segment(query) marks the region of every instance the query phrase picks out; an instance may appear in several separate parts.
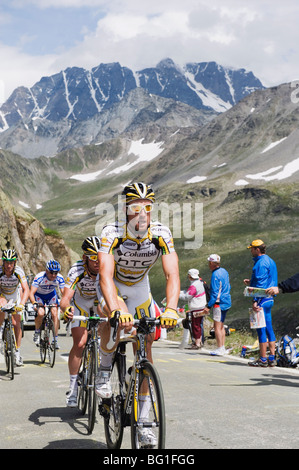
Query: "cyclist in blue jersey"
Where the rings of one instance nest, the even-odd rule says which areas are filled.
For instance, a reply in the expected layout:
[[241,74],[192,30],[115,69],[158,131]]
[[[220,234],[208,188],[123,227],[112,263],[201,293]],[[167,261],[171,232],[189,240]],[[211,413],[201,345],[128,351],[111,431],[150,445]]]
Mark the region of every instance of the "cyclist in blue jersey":
[[[249,362],[250,366],[272,367],[275,366],[275,342],[276,340],[272,325],[272,319],[271,310],[274,304],[273,297],[254,297],[252,307],[254,311],[258,311],[261,308],[263,308],[266,322],[266,327],[257,329],[258,339],[259,339],[260,359]],[[251,279],[244,279],[244,283],[246,286],[255,287],[266,289],[277,285],[278,283],[276,263],[266,254],[266,246],[262,240],[258,239],[252,242],[248,247],[251,251],[254,264]],[[266,355],[268,341],[270,353],[267,361]]]
[[41,272],[36,275],[32,283],[29,297],[36,311],[35,326],[35,331],[33,336],[33,340],[38,346],[39,332],[45,312],[43,305],[56,304],[58,307],[52,307],[51,311],[56,333],[55,348],[59,349],[57,340],[58,336],[59,321],[58,314],[59,299],[57,291],[59,287],[62,295],[64,291],[65,283],[63,276],[59,274],[61,267],[58,261],[51,259],[46,263],[46,270]]
[[209,268],[212,272],[210,287],[210,298],[206,310],[205,308],[207,314],[212,307],[215,335],[217,346],[217,348],[213,351],[209,354],[220,356],[227,354],[225,347],[225,331],[224,324],[227,313],[231,306],[230,285],[229,275],[227,271],[220,266],[221,257],[217,254],[211,254],[208,258]]

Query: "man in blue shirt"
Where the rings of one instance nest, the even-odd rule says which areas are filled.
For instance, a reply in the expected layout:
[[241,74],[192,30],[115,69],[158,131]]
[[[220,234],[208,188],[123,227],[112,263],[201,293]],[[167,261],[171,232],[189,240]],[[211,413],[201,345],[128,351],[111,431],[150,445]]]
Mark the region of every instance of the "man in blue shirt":
[[[254,311],[258,311],[261,308],[263,308],[265,317],[266,325],[265,327],[257,329],[258,339],[259,337],[260,357],[258,360],[249,362],[249,365],[254,366],[260,366],[264,367],[271,366],[275,366],[275,342],[276,340],[272,325],[272,321],[271,310],[274,304],[273,297],[254,297],[252,307]],[[251,251],[254,264],[251,279],[244,279],[245,286],[256,287],[266,289],[278,285],[277,268],[275,263],[266,253],[266,246],[262,240],[258,239],[252,242],[248,247]],[[270,353],[267,361],[266,353],[268,341]]]
[[212,307],[213,309],[213,315],[215,335],[217,345],[217,349],[209,354],[214,355],[221,356],[227,353],[225,349],[225,332],[224,323],[227,313],[231,306],[231,303],[229,274],[224,268],[220,267],[220,256],[217,254],[212,254],[208,257],[209,267],[212,272],[210,288],[210,299],[207,306],[206,311]]

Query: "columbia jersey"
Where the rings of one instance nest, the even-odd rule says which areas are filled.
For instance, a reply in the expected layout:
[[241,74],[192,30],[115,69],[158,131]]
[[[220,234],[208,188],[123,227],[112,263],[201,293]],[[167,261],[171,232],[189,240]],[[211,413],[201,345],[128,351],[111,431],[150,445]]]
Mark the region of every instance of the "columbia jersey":
[[87,300],[91,299],[96,298],[96,279],[93,280],[88,274],[85,268],[84,261],[80,260],[73,265],[70,269],[68,273],[67,278],[65,282],[65,286],[73,290],[77,290],[79,294],[82,298]]
[[46,275],[46,271],[45,271],[38,273],[35,277],[32,283],[32,286],[37,288],[36,294],[46,295],[56,291],[57,288],[63,289],[65,287],[65,283],[64,279],[62,275],[58,274],[56,278],[52,280],[49,280]]
[[0,274],[0,293],[4,295],[9,295],[14,294],[20,285],[22,283],[27,282],[27,280],[24,272],[22,268],[18,266],[16,266],[14,271],[12,275],[9,277],[5,276],[3,265],[0,269],[1,269]]
[[100,252],[113,254],[115,261],[115,272],[114,276],[117,281],[127,285],[133,285],[141,281],[160,256],[164,254],[168,254],[174,252],[173,238],[169,228],[157,222],[152,222],[145,237],[141,239],[131,238],[126,231],[126,226],[117,223],[105,226],[101,235],[101,245]]

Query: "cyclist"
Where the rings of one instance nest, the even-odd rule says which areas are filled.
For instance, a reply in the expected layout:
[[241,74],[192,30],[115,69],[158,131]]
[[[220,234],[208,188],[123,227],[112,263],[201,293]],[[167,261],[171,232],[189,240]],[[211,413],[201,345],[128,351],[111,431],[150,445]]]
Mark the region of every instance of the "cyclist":
[[[155,199],[155,195],[151,187],[144,183],[139,182],[126,185],[122,194],[125,199],[124,209],[126,214],[126,223],[116,222],[103,228],[101,236],[101,245],[99,255],[99,286],[97,286],[99,299],[103,296],[109,311],[109,317],[114,315],[115,311],[119,309],[119,295],[124,299],[128,312],[122,310],[120,320],[124,327],[131,327],[133,314],[139,318],[143,316],[155,317],[155,309],[149,283],[148,272],[161,255],[163,269],[166,279],[166,307],[160,318],[162,327],[170,327],[175,326],[179,317],[176,310],[180,291],[178,260],[170,230],[162,224],[151,222],[151,212]],[[107,345],[110,333],[110,324],[100,324],[101,336],[101,363],[99,372],[96,382],[96,393],[103,398],[111,397],[110,374],[113,350],[108,350]],[[153,435],[149,428],[144,428],[142,439],[150,445],[154,445],[151,441]],[[147,346],[147,357],[153,363],[151,348],[154,337],[154,327],[153,333],[149,336]],[[144,396],[144,410],[146,410],[146,400],[150,397]]]
[[[82,244],[83,255],[82,260],[78,261],[70,268],[65,284],[65,289],[60,304],[65,320],[72,320],[73,315],[79,315],[88,316],[91,308],[95,308],[97,302],[96,283],[96,277],[98,273],[98,266],[99,266],[97,253],[100,247],[100,242],[97,236],[90,236],[85,239]],[[77,380],[83,352],[87,339],[87,322],[73,320],[71,324],[72,330],[73,345],[69,355],[69,359],[68,363],[70,376],[70,386],[67,394],[66,403],[68,407],[77,407],[77,397],[78,387]]]
[[[29,288],[25,274],[22,268],[16,264],[18,257],[17,252],[13,249],[8,249],[3,251],[2,258],[3,264],[0,268],[0,308],[7,304],[11,300],[17,304],[15,311],[17,312],[12,318],[16,339],[16,366],[23,366],[23,359],[20,354],[21,340],[22,336],[21,323],[21,315],[29,295]],[[2,324],[5,316],[4,312],[0,312],[0,327]]]
[[63,276],[59,273],[61,269],[60,263],[54,259],[50,259],[46,264],[46,270],[37,274],[33,280],[29,294],[30,300],[36,310],[35,327],[35,331],[33,337],[33,341],[38,345],[40,329],[45,312],[43,305],[52,304],[56,304],[58,307],[52,307],[51,312],[56,334],[55,345],[56,349],[59,349],[58,342],[58,334],[59,324],[58,311],[59,299],[57,291],[59,287],[61,294],[63,294],[65,283]]

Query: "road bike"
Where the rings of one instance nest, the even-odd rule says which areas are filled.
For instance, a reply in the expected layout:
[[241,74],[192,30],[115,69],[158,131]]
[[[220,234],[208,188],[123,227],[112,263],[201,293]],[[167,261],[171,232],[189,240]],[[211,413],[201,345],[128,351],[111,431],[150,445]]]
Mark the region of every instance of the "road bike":
[[40,329],[39,336],[39,344],[41,363],[45,363],[47,355],[49,361],[50,367],[53,368],[55,363],[56,351],[56,335],[54,323],[52,317],[51,309],[58,306],[55,304],[45,305],[43,304],[39,306],[45,309],[45,312]]
[[95,379],[97,375],[100,363],[98,327],[99,323],[108,321],[108,319],[93,315],[93,311],[91,308],[90,316],[73,316],[73,320],[88,321],[88,338],[83,353],[78,376],[78,408],[84,416],[88,408],[88,431],[90,435],[94,428],[97,404],[97,396],[95,392]]
[[15,313],[15,304],[7,304],[0,309],[5,312],[6,316],[4,324],[3,335],[2,339],[3,339],[4,356],[5,358],[6,370],[8,374],[10,373],[11,380],[15,379],[14,378],[15,354],[17,349],[14,328],[12,321],[12,317]]
[[[165,435],[166,431],[165,408],[162,385],[157,371],[153,364],[146,358],[147,335],[151,333],[152,326],[160,326],[160,319],[144,317],[139,320],[134,320],[137,334],[125,335],[120,339],[113,357],[111,376],[112,397],[108,399],[102,399],[99,404],[99,412],[103,416],[106,442],[109,449],[119,449],[122,443],[124,427],[131,426],[131,445],[133,449],[150,448],[156,448],[161,449],[165,448]],[[128,382],[126,382],[127,369],[126,362],[126,343],[133,343],[135,350],[135,355]],[[142,436],[145,430],[150,431],[154,438],[155,445],[143,445]],[[115,327],[117,331],[117,313],[114,318],[116,323]],[[108,344],[108,348],[112,347]]]

